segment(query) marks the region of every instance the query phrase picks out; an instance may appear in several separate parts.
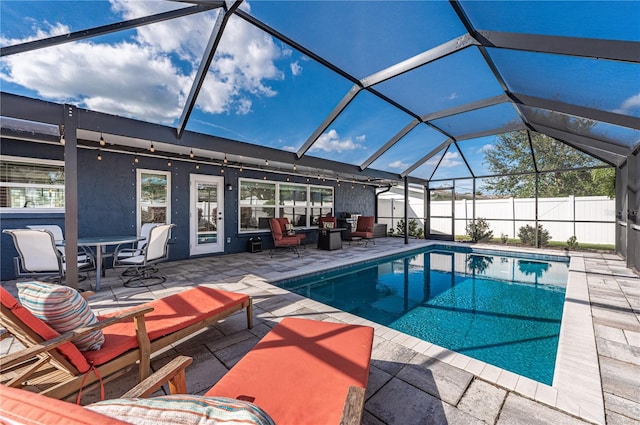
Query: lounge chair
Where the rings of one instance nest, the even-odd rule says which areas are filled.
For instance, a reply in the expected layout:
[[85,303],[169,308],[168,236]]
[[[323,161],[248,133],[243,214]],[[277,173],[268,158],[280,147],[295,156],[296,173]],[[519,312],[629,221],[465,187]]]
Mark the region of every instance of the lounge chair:
[[[198,410],[212,400],[229,399],[250,403],[278,425],[320,424],[325,425],[337,424],[352,425],[360,424],[364,403],[373,339],[373,329],[369,327],[286,317],[275,327],[202,397],[188,397],[194,400],[193,409]],[[42,423],[59,423],[64,419],[66,424],[120,424],[128,422],[127,411],[121,408],[135,409],[141,401],[126,398],[148,396],[158,389],[167,377],[174,379],[170,391],[185,391],[184,374],[180,371],[189,363],[183,358],[177,358],[157,373],[134,388],[119,399],[93,405],[89,409],[102,405],[104,414],[113,405],[118,418],[99,416],[93,411],[56,400],[48,400],[33,394],[8,391],[0,386],[0,406],[7,417],[12,418],[28,415],[46,419]],[[160,404],[159,409],[174,411],[170,406]],[[206,412],[201,411],[200,423],[205,423]],[[154,413],[143,409],[146,416]],[[167,398],[159,398],[162,403]]]
[[351,325],[295,318],[285,318],[277,325],[224,376],[204,396],[219,396],[249,401],[261,407],[278,425],[321,424],[340,424],[342,415],[353,416],[353,423],[359,423],[364,403],[364,396],[368,380],[373,337],[373,327]]
[[[101,376],[104,382],[128,372],[135,363],[139,362],[139,381],[145,379],[150,374],[150,358],[154,353],[246,307],[248,327],[252,327],[252,304],[249,295],[218,290],[200,286],[135,307],[98,317],[97,324],[65,333],[61,335],[35,316],[24,307],[4,288],[0,288],[0,325],[6,329],[28,349],[17,353],[8,355],[0,359],[2,383],[14,387],[24,387],[54,398],[63,398],[98,380],[97,375]],[[81,352],[71,341],[94,331],[101,328],[104,335],[104,343],[99,350]]]

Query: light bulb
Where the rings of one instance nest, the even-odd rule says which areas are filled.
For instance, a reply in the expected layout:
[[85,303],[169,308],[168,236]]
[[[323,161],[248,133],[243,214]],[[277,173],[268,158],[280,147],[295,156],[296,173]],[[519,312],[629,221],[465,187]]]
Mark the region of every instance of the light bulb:
[[102,159],[101,153],[99,151],[97,158],[98,161],[101,161]]
[[153,153],[154,151],[155,153],[155,148],[152,142],[149,150]]
[[103,137],[102,132],[100,138],[99,142],[100,146],[105,146],[106,143]]
[[192,160],[194,157],[194,155],[193,150],[190,150],[189,156]]
[[224,165],[225,164],[229,163],[228,162],[227,156],[226,153],[223,161]]
[[134,163],[137,163],[135,164],[139,163],[139,160],[137,156],[135,157],[134,158]]

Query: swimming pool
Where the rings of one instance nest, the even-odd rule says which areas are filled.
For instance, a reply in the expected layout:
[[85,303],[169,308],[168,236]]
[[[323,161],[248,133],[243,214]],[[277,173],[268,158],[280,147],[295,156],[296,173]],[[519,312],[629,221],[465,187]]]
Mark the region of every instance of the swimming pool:
[[538,256],[517,257],[497,251],[475,250],[465,247],[435,246],[421,251],[365,263],[306,277],[277,282],[280,287],[430,342],[546,384],[552,385],[568,271],[568,261],[562,257]]

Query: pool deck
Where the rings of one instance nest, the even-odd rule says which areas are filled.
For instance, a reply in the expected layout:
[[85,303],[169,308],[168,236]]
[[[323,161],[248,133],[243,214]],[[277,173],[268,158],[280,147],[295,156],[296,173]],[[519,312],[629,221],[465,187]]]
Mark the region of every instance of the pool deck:
[[[201,395],[216,382],[282,318],[292,316],[369,325],[376,329],[363,423],[369,425],[392,424],[630,424],[640,422],[640,277],[624,266],[624,262],[615,254],[571,253],[570,270],[553,386],[549,386],[418,339],[271,285],[274,281],[320,271],[421,247],[434,242],[412,240],[405,246],[401,238],[382,238],[374,245],[355,244],[336,251],[321,251],[309,246],[300,252],[300,258],[287,251],[277,252],[270,259],[269,252],[236,254],[192,259],[161,264],[160,269],[168,278],[164,284],[145,288],[124,288],[118,275],[111,269],[101,282],[102,290],[89,300],[92,308],[100,314],[163,297],[198,284],[250,294],[254,299],[255,327],[248,331],[243,313],[238,313],[200,334],[162,352],[151,361],[154,371],[179,354],[191,356],[195,360],[187,371],[188,392]],[[107,398],[116,398],[136,383],[134,373],[106,384]],[[16,350],[17,344],[8,338],[0,342],[0,354]],[[98,390],[85,393],[83,404],[98,401]],[[11,292],[15,292],[15,281],[1,282]],[[547,251],[551,255],[567,255],[561,251]],[[93,280],[89,279],[79,285],[86,288]],[[503,248],[492,244],[486,247],[493,250]],[[543,252],[511,248],[516,251]]]

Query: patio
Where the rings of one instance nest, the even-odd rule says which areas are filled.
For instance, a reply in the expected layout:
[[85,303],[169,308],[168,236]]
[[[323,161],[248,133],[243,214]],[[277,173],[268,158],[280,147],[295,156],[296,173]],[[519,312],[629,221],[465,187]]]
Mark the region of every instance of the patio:
[[[632,423],[640,420],[640,396],[636,378],[640,373],[640,325],[637,314],[640,304],[640,278],[624,266],[624,261],[614,254],[573,253],[560,344],[554,387],[550,387],[406,335],[273,286],[269,282],[413,249],[431,242],[412,239],[406,246],[401,238],[382,238],[373,246],[356,245],[335,251],[320,251],[308,246],[298,259],[288,253],[276,253],[271,260],[268,252],[235,254],[170,262],[160,266],[168,278],[165,284],[144,288],[124,288],[117,274],[111,269],[102,281],[102,290],[89,300],[94,310],[103,312],[134,305],[177,292],[194,285],[205,285],[250,294],[254,299],[255,327],[247,331],[242,312],[164,352],[151,362],[155,371],[178,354],[192,356],[195,362],[186,370],[189,394],[202,394],[230,369],[282,317],[293,316],[370,325],[376,330],[363,424],[481,424],[531,424]],[[116,398],[132,386],[135,373],[106,385],[107,398]],[[94,390],[83,396],[83,405],[99,400],[99,391]],[[590,361],[571,360],[571,355],[583,356],[590,345],[594,350]],[[9,338],[1,342],[2,354],[14,349]],[[2,283],[10,291],[15,291],[15,280]],[[599,374],[591,377],[582,374],[585,370]],[[92,282],[90,277],[82,286]]]

